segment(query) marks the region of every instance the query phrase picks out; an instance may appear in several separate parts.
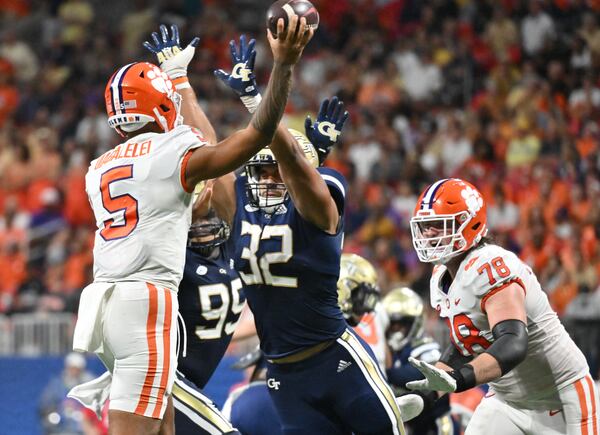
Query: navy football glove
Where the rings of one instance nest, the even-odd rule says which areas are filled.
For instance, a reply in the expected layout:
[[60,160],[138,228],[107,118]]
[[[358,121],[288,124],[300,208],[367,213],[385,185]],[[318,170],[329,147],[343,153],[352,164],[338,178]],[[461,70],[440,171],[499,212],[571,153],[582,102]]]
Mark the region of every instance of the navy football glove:
[[221,69],[214,71],[215,76],[219,78],[223,83],[232,89],[240,98],[249,111],[253,113],[259,105],[261,99],[253,70],[256,56],[256,51],[254,48],[256,40],[252,39],[247,44],[245,35],[241,35],[239,42],[239,51],[234,40],[230,40],[230,49],[233,68],[230,74]]
[[178,27],[175,25],[171,25],[171,37],[169,37],[168,31],[165,25],[160,25],[160,38],[156,31],[151,34],[154,45],[147,41],[143,42],[144,47],[156,55],[161,70],[167,74],[171,80],[187,76],[187,68],[200,41],[199,37],[195,37],[186,48],[182,50],[180,43]]
[[308,115],[305,121],[305,130],[306,136],[315,147],[319,158],[319,164],[322,165],[333,147],[337,142],[349,114],[344,108],[344,102],[338,101],[338,97],[334,97],[330,100],[326,99],[322,102],[316,121],[314,123]]

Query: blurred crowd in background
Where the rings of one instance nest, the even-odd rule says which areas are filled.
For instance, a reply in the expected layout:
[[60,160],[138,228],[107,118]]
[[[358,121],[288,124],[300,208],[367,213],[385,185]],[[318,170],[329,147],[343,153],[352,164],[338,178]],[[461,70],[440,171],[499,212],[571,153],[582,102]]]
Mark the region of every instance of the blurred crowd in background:
[[[314,0],[321,17],[321,25],[297,69],[286,117],[287,124],[301,130],[305,115],[317,112],[322,99],[338,94],[351,113],[340,143],[325,163],[341,171],[350,182],[345,251],[359,253],[372,261],[379,270],[382,290],[404,283],[427,295],[430,266],[420,264],[412,247],[408,222],[420,191],[437,178],[458,176],[475,184],[487,199],[489,231],[499,244],[514,251],[534,268],[555,309],[562,315],[600,317],[600,154],[598,149],[600,138],[600,1],[594,0]],[[228,41],[244,33],[258,40],[257,77],[265,85],[272,59],[266,40],[265,13],[271,0],[118,1],[114,0],[0,0],[0,313],[43,311],[76,311],[80,290],[91,281],[94,224],[84,187],[84,177],[89,161],[119,143],[121,138],[108,127],[104,107],[104,87],[116,67],[138,60],[154,61],[141,44],[160,23],[179,25],[183,45],[197,35],[202,39],[189,70],[191,82],[220,138],[245,124],[250,117],[238,99],[213,76],[213,69],[230,69]]]

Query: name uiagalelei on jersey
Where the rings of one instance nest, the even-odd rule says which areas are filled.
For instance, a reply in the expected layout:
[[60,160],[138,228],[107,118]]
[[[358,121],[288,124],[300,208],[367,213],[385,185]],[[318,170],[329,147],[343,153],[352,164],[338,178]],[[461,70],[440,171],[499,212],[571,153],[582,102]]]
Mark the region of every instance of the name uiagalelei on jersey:
[[94,169],[98,169],[104,165],[116,159],[141,157],[150,153],[152,141],[148,140],[140,143],[136,142],[129,142],[119,145],[112,150],[105,153],[95,161]]

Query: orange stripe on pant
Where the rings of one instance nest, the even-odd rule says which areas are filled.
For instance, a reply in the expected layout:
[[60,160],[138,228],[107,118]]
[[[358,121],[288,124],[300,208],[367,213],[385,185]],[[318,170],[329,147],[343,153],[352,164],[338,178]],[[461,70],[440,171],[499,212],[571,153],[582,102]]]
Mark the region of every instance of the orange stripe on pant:
[[158,308],[158,292],[155,286],[147,282],[147,284],[149,291],[149,308],[146,330],[149,353],[149,364],[140,398],[137,406],[135,410],[135,414],[144,415],[148,406],[157,370],[157,356],[156,333],[156,323]]
[[158,398],[152,417],[155,418],[160,418],[160,412],[163,404],[163,400],[169,376],[170,368],[170,337],[172,318],[172,305],[171,292],[164,288],[165,302],[165,309],[163,327],[163,347],[164,363],[162,367],[162,371],[159,390],[157,394]]
[[585,393],[583,386],[583,378],[575,382],[575,386],[577,393],[582,413],[581,420],[581,431],[582,435],[589,435],[588,430],[588,411]]
[[594,383],[589,374],[585,378],[585,379],[589,389],[591,402],[591,412],[592,424],[593,428],[592,433],[594,435],[598,435],[598,418],[596,406],[596,402],[595,387]]

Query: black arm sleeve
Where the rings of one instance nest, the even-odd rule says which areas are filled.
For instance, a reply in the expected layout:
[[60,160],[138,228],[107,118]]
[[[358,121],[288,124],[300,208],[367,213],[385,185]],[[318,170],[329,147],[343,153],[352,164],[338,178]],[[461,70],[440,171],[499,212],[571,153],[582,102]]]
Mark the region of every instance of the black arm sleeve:
[[498,362],[503,375],[513,369],[525,359],[528,347],[528,340],[527,327],[522,321],[515,319],[509,319],[500,322],[493,327],[492,331],[495,341],[485,352],[494,357]]
[[439,360],[439,361],[455,369],[460,367],[465,364],[469,363],[472,359],[472,357],[462,355],[454,345],[451,343],[446,347]]

